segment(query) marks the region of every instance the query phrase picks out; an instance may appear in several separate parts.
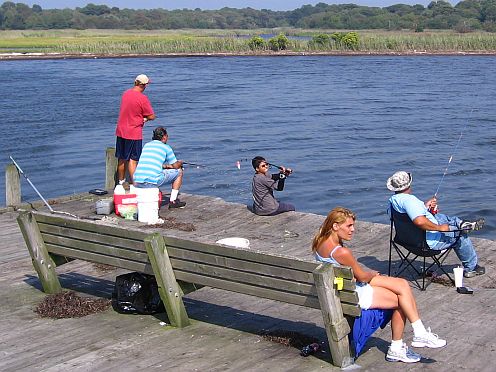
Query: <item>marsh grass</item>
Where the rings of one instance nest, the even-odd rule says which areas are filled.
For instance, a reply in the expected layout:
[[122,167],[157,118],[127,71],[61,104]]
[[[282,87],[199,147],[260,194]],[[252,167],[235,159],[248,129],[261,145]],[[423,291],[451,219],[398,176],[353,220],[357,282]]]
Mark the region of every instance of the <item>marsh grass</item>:
[[[284,33],[290,37],[287,51],[302,52],[330,52],[334,51],[345,52],[347,48],[332,40],[324,45],[316,45],[309,40],[291,39],[291,36],[310,36],[325,33],[331,34],[337,30],[262,29],[260,30],[171,30],[139,31],[117,30],[45,30],[0,31],[0,51],[4,53],[33,53],[104,54],[156,54],[179,53],[252,53],[248,45],[249,38],[255,35]],[[478,32],[461,34],[450,31],[442,31],[417,33],[405,31],[377,31],[360,31],[358,52],[371,53],[414,52],[491,52],[496,52],[496,34]],[[266,48],[255,52],[264,52],[270,50]]]

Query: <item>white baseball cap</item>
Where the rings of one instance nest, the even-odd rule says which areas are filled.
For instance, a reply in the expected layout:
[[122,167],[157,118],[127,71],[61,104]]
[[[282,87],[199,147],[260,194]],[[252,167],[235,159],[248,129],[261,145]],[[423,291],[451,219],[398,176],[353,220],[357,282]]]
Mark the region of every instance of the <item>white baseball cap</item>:
[[150,80],[147,75],[143,74],[139,74],[135,79],[135,81],[139,82],[141,84],[146,84],[150,83]]

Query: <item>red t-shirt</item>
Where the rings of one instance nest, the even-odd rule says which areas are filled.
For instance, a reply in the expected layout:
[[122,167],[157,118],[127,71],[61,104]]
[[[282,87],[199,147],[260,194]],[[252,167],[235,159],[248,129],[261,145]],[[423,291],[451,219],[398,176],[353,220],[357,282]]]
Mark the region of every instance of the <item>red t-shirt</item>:
[[151,104],[147,96],[142,93],[131,88],[130,90],[125,91],[122,97],[120,111],[116,129],[116,136],[126,139],[137,140],[142,139],[142,129],[144,125],[144,117],[154,114]]

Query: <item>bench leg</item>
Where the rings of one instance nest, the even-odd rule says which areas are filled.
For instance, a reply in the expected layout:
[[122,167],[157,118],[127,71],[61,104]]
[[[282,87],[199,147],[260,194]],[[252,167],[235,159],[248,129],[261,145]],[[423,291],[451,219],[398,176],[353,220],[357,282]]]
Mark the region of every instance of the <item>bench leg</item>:
[[167,314],[172,326],[181,328],[190,325],[188,316],[182,299],[183,293],[179,285],[176,280],[163,237],[159,234],[154,234],[145,238],[145,245],[148,255],[157,283],[160,296],[165,306]]
[[49,254],[36,221],[32,213],[24,212],[19,215],[17,219],[19,225],[30,254],[31,256],[33,265],[41,282],[44,292],[51,294],[58,293],[62,291],[55,269],[56,266]]
[[350,329],[349,325],[343,314],[340,300],[334,288],[334,270],[332,265],[321,264],[317,268],[313,274],[323,318],[330,349],[333,364],[339,367],[343,368],[353,364],[355,359],[351,356],[348,336]]

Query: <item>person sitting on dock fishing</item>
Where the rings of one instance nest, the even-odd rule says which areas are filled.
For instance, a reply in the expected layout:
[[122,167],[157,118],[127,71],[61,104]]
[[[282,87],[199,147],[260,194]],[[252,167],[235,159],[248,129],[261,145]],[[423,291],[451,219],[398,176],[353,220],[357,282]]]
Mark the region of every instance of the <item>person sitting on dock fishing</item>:
[[160,126],[154,129],[152,140],[144,145],[134,176],[134,187],[141,188],[160,187],[165,184],[172,183],[172,189],[169,202],[169,209],[176,208],[184,208],[186,204],[178,199],[179,190],[182,184],[183,174],[183,160],[177,160],[171,146],[167,144],[169,137],[166,128]]
[[142,149],[142,129],[145,123],[150,120],[154,120],[156,117],[148,97],[143,93],[150,81],[146,75],[140,74],[135,78],[134,87],[125,91],[122,96],[119,116],[116,129],[116,150],[115,155],[118,159],[118,164],[117,169],[119,184],[125,183],[126,168],[130,177],[130,183],[133,183],[133,177]]
[[481,229],[484,224],[484,219],[479,219],[475,221],[467,221],[463,220],[458,217],[451,217],[437,212],[437,199],[434,197],[424,202],[413,195],[411,186],[413,178],[411,173],[403,171],[398,171],[388,178],[386,185],[388,189],[396,193],[389,199],[390,204],[398,213],[406,213],[417,227],[426,231],[426,241],[430,248],[436,250],[443,250],[453,245],[457,238],[451,230],[465,230],[460,236],[458,241],[453,248],[456,254],[462,263],[464,270],[464,277],[469,278],[484,274],[485,268],[479,265],[477,254],[470,239],[467,235],[468,232]]
[[255,170],[255,174],[252,181],[253,207],[253,212],[258,215],[271,216],[290,211],[295,211],[295,206],[289,203],[279,202],[274,197],[273,192],[274,190],[281,191],[284,189],[285,180],[292,172],[291,168],[286,168],[282,166],[278,166],[280,173],[272,174],[269,173],[270,164],[262,156],[257,156],[252,159],[252,165]]
[[[386,360],[392,362],[414,363],[421,361],[421,355],[409,349],[403,341],[403,337],[406,320],[408,319],[412,326],[414,335],[411,346],[416,347],[441,348],[448,343],[431,332],[430,328],[425,328],[418,311],[416,301],[409,284],[405,279],[380,275],[377,271],[365,269],[358,262],[354,256],[352,250],[344,245],[344,241],[350,241],[354,233],[356,216],[351,210],[341,207],[336,207],[329,213],[312,242],[312,250],[317,261],[321,262],[347,266],[351,267],[356,281],[356,290],[362,310],[361,318],[373,317],[373,312],[369,311],[367,316],[363,311],[374,310],[392,310],[392,314],[383,314],[382,322],[365,321],[364,325],[372,328],[372,332],[380,326],[383,328],[391,316],[391,324],[392,340],[387,352]],[[379,323],[374,327],[372,323]]]

